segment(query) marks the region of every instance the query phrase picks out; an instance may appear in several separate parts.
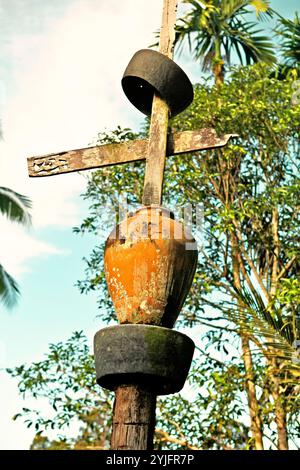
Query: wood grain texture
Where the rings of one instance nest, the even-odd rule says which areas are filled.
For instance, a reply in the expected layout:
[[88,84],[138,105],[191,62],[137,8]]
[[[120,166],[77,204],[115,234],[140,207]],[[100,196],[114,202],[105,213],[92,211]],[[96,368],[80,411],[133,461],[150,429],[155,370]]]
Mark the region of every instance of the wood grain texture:
[[[36,177],[49,176],[84,170],[92,169],[119,164],[124,164],[134,161],[145,160],[148,150],[148,139],[116,144],[111,144],[67,151],[40,156],[31,157],[27,159],[28,165],[28,172],[30,177]],[[168,156],[226,146],[230,138],[236,136],[232,134],[217,136],[215,130],[211,128],[180,132],[168,135],[166,152]]]
[[147,140],[137,140],[118,144],[111,144],[87,148],[77,149],[41,156],[31,157],[27,159],[29,176],[33,177],[42,176],[48,176],[89,169],[125,163],[138,160],[145,158],[148,143]]
[[151,450],[153,447],[153,438],[155,426],[155,418],[156,396],[152,393],[137,385],[125,385],[117,388],[115,392],[115,398],[113,414],[113,418],[111,442],[111,450]]
[[[168,124],[169,120],[169,109],[167,104],[159,97],[159,95],[154,94],[153,101],[149,137],[148,156],[147,154],[142,204],[145,205],[161,205],[162,201],[162,192],[164,173],[165,162],[167,147]],[[176,15],[178,0],[164,0],[162,20],[162,24],[160,34],[159,51],[163,54],[172,59],[175,37],[175,29]]]
[[164,0],[162,18],[162,24],[160,33],[159,50],[161,53],[167,56],[172,59],[173,55],[173,51],[175,39],[175,32],[176,14],[177,10],[178,0]]
[[160,97],[155,95],[153,100],[152,115],[149,134],[148,154],[146,160],[146,164],[142,202],[142,204],[146,206],[152,205],[161,205],[162,199],[162,191],[167,144],[168,126],[169,110],[168,106]]

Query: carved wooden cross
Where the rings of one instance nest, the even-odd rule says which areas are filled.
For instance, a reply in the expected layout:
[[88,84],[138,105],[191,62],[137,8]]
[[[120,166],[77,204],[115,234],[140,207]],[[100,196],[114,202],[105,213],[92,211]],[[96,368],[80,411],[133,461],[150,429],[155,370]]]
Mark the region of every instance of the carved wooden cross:
[[[71,172],[92,169],[146,159],[146,166],[143,197],[143,205],[162,204],[162,190],[165,160],[166,156],[174,155],[225,146],[233,134],[222,135],[218,137],[214,129],[209,128],[199,130],[174,133],[168,132],[169,110],[168,105],[155,93],[153,100],[149,139],[131,141],[119,144],[113,144],[84,148],[28,158],[28,169],[30,177],[51,176]],[[162,54],[172,58],[175,35],[176,12],[178,0],[164,0],[164,4],[159,49]]]

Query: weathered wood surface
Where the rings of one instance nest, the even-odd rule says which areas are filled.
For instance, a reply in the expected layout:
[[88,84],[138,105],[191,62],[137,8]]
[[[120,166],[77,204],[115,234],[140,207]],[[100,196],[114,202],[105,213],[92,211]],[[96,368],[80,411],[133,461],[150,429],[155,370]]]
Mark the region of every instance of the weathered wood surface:
[[34,177],[48,176],[83,170],[91,169],[106,166],[125,163],[145,158],[147,147],[147,140],[138,140],[117,144],[111,144],[73,150],[62,152],[49,154],[42,156],[31,157],[27,159],[29,176]]
[[136,385],[130,385],[126,386],[121,386],[116,389],[113,416],[111,443],[111,450],[151,450],[153,447],[153,439],[155,424],[155,418],[156,396],[152,393]]
[[[167,148],[167,142],[169,115],[169,110],[168,106],[158,95],[154,95],[152,109],[149,137],[148,156],[147,154],[142,204],[147,205],[161,205],[162,199],[162,191],[164,174],[165,160]],[[175,31],[176,15],[178,0],[165,0],[163,7],[162,24],[160,34],[159,51],[165,55],[172,59],[173,55],[173,50],[175,39]]]
[[161,205],[165,162],[167,147],[168,118],[169,110],[168,106],[160,97],[155,95],[153,101],[152,112],[152,116],[149,134],[148,154],[146,160],[146,166],[142,201],[143,205],[148,206],[153,204],[157,205]]
[[173,55],[173,51],[175,40],[175,28],[178,0],[164,0],[163,7],[162,19],[162,23],[160,32],[159,49],[160,52],[165,55],[172,59]]
[[[127,163],[140,160],[145,160],[148,150],[148,139],[115,144],[111,144],[87,148],[77,149],[28,158],[28,171],[30,177],[36,177],[49,176],[119,164]],[[168,135],[166,156],[176,155],[188,152],[203,150],[225,146],[228,142],[230,138],[236,136],[233,134],[223,135],[218,137],[214,129],[209,128],[193,131],[185,131]]]

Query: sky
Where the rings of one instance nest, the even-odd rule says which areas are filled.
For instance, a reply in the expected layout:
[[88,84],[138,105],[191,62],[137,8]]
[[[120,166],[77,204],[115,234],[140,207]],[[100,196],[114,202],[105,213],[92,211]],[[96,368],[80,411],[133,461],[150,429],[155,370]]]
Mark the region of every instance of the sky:
[[[88,206],[80,197],[87,183],[81,174],[73,174],[37,179],[28,179],[26,157],[87,146],[102,129],[114,129],[119,125],[139,130],[143,117],[128,101],[122,91],[120,81],[127,64],[135,52],[153,43],[153,32],[160,28],[162,0],[18,0],[0,0],[0,116],[4,137],[0,145],[0,185],[9,187],[30,197],[33,203],[33,226],[29,231],[0,218],[0,261],[9,273],[15,276],[19,283],[22,295],[18,306],[10,313],[0,305],[0,367],[4,368],[42,359],[49,344],[67,339],[73,330],[84,330],[91,342],[95,332],[101,327],[97,314],[96,298],[92,295],[82,296],[74,285],[77,280],[83,278],[84,265],[82,258],[88,255],[95,243],[94,237],[81,237],[72,233],[72,227],[78,225],[87,214]],[[1,380],[0,395],[0,449],[28,449],[34,432],[26,429],[21,421],[14,422],[10,419],[24,404],[18,395],[16,382],[0,371]],[[200,69],[187,54],[176,58],[194,83],[201,78]],[[272,0],[272,6],[286,16],[292,16],[298,5],[298,0]]]

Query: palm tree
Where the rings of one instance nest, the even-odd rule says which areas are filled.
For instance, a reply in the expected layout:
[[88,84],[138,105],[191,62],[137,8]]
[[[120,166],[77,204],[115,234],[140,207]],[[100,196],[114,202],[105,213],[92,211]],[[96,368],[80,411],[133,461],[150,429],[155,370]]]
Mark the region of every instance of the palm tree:
[[276,62],[272,44],[268,37],[262,35],[255,22],[249,21],[245,16],[249,14],[249,7],[253,7],[260,18],[272,16],[274,12],[269,6],[269,0],[209,0],[205,1],[193,0],[184,0],[192,6],[192,10],[179,20],[177,27],[176,43],[180,46],[187,38],[190,49],[194,50],[195,59],[200,60],[204,71],[212,70],[215,78],[215,82],[218,86],[224,81],[225,63],[230,63],[232,52],[236,53],[241,64],[249,65],[256,62],[261,61],[272,64]]
[[[31,207],[31,202],[27,197],[5,187],[0,187],[0,214],[7,217],[10,221],[20,223],[28,227],[31,223],[31,217],[28,211]],[[4,304],[5,306],[9,308],[15,305],[20,292],[17,283],[12,276],[7,273],[0,262],[0,299]],[[0,140],[2,137],[1,125],[0,127]]]
[[296,12],[294,20],[291,20],[280,17],[279,22],[279,27],[274,31],[281,36],[281,44],[283,55],[284,66],[289,69],[294,68],[299,68],[300,62],[300,18]]
[[273,357],[282,361],[283,366],[282,370],[288,374],[285,379],[287,385],[297,384],[299,390],[300,364],[300,356],[297,346],[300,336],[299,305],[295,306],[291,304],[287,305],[274,302],[267,304],[258,290],[250,291],[246,286],[242,286],[240,290],[233,285],[232,288],[235,293],[234,298],[240,302],[225,301],[224,304],[228,307],[224,309],[225,316],[231,321],[238,323],[239,327],[248,334],[256,338],[256,346],[259,346],[259,351],[268,358]]

